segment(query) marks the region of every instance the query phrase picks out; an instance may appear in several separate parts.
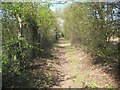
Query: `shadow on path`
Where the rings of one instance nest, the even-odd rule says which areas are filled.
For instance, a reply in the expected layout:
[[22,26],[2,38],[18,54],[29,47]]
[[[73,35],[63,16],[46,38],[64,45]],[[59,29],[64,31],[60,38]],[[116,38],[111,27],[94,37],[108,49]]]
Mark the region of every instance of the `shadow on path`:
[[[23,85],[24,86],[31,88],[50,88],[48,87],[57,88],[78,88],[93,87],[91,88],[99,87],[101,88],[112,85],[113,87],[117,87],[118,86],[117,81],[115,78],[116,75],[112,74],[111,73],[112,70],[108,71],[108,70],[103,68],[103,66],[92,65],[90,60],[94,59],[88,54],[84,52],[80,49],[76,48],[63,38],[60,38],[58,42],[55,44],[51,50],[44,53],[39,57],[35,59],[33,64],[32,65],[29,69],[30,72],[26,74],[26,76],[23,75],[25,83],[21,82]],[[114,77],[111,77],[111,75],[114,75]]]

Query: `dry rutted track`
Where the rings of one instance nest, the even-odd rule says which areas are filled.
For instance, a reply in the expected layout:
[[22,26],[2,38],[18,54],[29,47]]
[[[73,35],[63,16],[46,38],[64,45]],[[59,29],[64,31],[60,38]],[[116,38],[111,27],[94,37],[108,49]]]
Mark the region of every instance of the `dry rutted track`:
[[83,88],[89,86],[96,87],[100,87],[100,88],[109,86],[117,87],[117,83],[115,82],[114,78],[110,77],[112,76],[104,72],[104,70],[100,67],[92,65],[90,61],[92,59],[90,55],[86,53],[79,49],[77,49],[74,47],[69,43],[63,39],[60,39],[58,43],[58,44],[55,45],[54,49],[54,53],[57,58],[56,58],[54,66],[59,74],[59,80],[57,82],[60,84],[58,85],[53,86],[53,88]]

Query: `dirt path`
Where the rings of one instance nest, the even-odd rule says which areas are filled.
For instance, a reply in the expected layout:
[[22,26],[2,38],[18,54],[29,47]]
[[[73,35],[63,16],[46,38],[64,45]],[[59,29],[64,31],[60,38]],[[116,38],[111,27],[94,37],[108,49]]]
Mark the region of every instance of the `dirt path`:
[[58,43],[58,44],[55,45],[54,49],[54,53],[57,58],[56,60],[56,64],[54,66],[59,73],[59,84],[58,86],[56,85],[52,87],[57,88],[83,88],[89,86],[94,88],[97,87],[101,87],[99,88],[105,87],[109,87],[114,86],[112,87],[117,87],[117,84],[114,79],[110,74],[106,73],[105,72],[102,68],[102,67],[92,65],[90,61],[92,59],[90,55],[86,53],[79,49],[77,49],[69,43],[63,39],[60,39]]

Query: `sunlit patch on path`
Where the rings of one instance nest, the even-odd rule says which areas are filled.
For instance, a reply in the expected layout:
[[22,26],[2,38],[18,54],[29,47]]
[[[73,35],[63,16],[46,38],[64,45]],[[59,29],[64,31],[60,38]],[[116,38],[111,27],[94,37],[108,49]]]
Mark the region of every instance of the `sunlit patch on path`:
[[104,72],[104,70],[100,67],[95,66],[91,64],[92,57],[88,54],[84,52],[80,49],[77,49],[73,46],[67,41],[62,38],[62,40],[61,38],[57,44],[56,44],[54,48],[55,52],[55,56],[58,58],[55,61],[57,62],[54,66],[59,74],[59,80],[58,85],[53,86],[53,88],[78,88],[91,87],[98,87],[102,88],[105,87],[109,87],[114,86],[112,87],[117,87],[117,84],[113,77],[112,76]]
[[67,44],[58,44],[59,47],[64,47],[72,45],[69,43],[65,43]]

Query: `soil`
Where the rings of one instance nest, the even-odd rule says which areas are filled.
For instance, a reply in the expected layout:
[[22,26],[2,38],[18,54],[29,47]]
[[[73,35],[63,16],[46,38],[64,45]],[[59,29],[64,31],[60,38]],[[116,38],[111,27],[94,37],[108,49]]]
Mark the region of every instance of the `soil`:
[[58,71],[60,75],[59,80],[60,81],[58,86],[52,86],[55,88],[81,88],[90,87],[94,88],[96,87],[100,88],[111,87],[118,87],[118,83],[112,75],[105,72],[104,68],[98,65],[93,65],[91,62],[93,58],[92,58],[90,54],[83,51],[79,48],[77,48],[73,46],[67,41],[63,40],[65,39],[60,39],[58,43],[54,49],[55,56],[58,57],[57,60],[54,60],[57,62],[54,66],[57,71]]
[[[34,79],[34,83],[36,83],[36,86],[34,87],[42,87],[42,85],[48,85],[48,87],[57,88],[85,88],[89,87],[94,88],[110,88],[114,87],[115,88],[119,87],[118,81],[115,79],[115,75],[107,72],[106,71],[103,66],[99,65],[96,65],[92,64],[92,61],[93,59],[89,53],[87,53],[80,48],[77,48],[72,45],[67,41],[65,39],[61,38],[53,47],[52,51],[52,55],[49,55],[51,56],[46,58],[39,60],[41,59],[36,60],[35,65],[36,63],[34,70],[34,75],[36,79],[35,81]],[[42,61],[44,62],[43,65],[41,65]],[[40,83],[43,82],[43,84]],[[49,72],[49,76],[48,74]],[[47,77],[47,81],[46,79]],[[37,65],[38,64],[40,65]],[[44,77],[46,78],[43,78]]]

